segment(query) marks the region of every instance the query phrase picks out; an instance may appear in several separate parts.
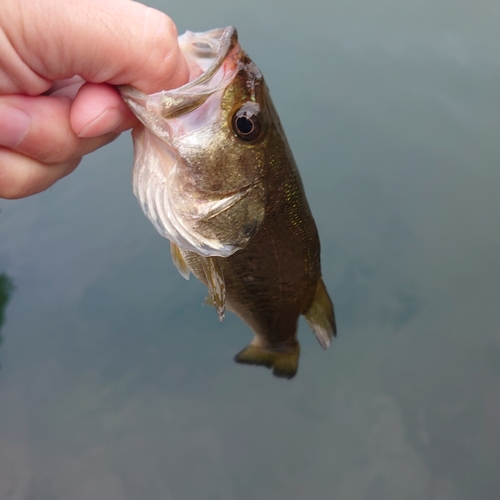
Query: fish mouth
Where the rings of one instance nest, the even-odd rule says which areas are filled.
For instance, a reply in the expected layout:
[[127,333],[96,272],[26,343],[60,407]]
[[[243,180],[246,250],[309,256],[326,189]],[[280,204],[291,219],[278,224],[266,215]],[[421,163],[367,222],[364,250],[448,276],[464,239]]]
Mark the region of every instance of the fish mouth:
[[117,86],[123,99],[141,121],[145,127],[152,129],[155,134],[167,140],[169,134],[167,129],[161,124],[162,120],[176,118],[192,111],[200,106],[212,95],[228,84],[234,76],[238,69],[238,62],[241,50],[239,46],[237,31],[235,27],[230,26],[201,33],[196,33],[188,31],[179,37],[178,41],[190,69],[190,81],[182,86],[175,89],[161,91],[154,94],[145,94],[130,86]]
[[[225,61],[232,49],[238,45],[238,37],[236,27],[231,26],[226,28],[216,29],[202,33],[196,33],[187,31],[179,37],[178,42],[186,58],[191,70],[191,77],[189,82],[177,89],[180,92],[184,92],[208,82],[214,77]],[[193,74],[196,74],[196,70],[193,70],[193,61],[197,60],[197,66],[204,70],[199,76],[192,78]],[[212,62],[208,67],[204,69],[200,62],[203,58]]]

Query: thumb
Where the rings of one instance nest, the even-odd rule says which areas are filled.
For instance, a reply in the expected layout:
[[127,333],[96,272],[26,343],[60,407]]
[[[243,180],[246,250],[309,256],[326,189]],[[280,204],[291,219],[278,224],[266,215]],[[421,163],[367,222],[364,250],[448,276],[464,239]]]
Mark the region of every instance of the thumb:
[[172,20],[162,12],[129,0],[46,0],[33,2],[33,0],[0,0],[0,52],[3,56],[0,62],[0,94],[21,93],[37,95],[49,89],[54,81],[69,78],[78,75],[88,82],[131,85],[146,93],[150,93],[179,86],[186,82],[188,77],[188,67],[178,45],[176,28]]

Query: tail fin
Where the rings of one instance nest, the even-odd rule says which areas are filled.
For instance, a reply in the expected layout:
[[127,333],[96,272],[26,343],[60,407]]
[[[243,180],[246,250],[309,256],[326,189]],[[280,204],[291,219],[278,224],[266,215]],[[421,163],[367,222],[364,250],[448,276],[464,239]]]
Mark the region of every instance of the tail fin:
[[291,379],[296,375],[298,367],[298,361],[300,353],[300,347],[298,342],[291,349],[285,352],[274,351],[257,346],[253,344],[249,345],[234,357],[237,363],[263,366],[273,369],[273,375],[277,377]]

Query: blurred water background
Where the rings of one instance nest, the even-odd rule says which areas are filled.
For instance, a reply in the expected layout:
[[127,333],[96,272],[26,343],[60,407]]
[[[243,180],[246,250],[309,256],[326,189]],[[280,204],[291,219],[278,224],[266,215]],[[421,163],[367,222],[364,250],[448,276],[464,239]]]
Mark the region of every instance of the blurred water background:
[[0,349],[0,500],[231,500],[325,500],[455,500],[500,498],[500,220],[500,4],[495,0],[464,1],[394,0],[227,1],[185,0],[181,2],[150,2],[173,17],[181,32],[236,25],[243,46],[264,73],[296,157],[321,237],[324,278],[336,307],[340,335],[324,353],[302,320],[300,327],[301,361],[298,376],[290,382],[273,378],[266,369],[235,365],[232,358],[252,337],[247,326],[230,314],[221,326],[213,309],[201,305],[207,292],[197,281],[184,281],[170,261],[169,246],[144,217],[131,191],[132,144],[128,134],[86,159],[76,172],[45,193],[21,201],[0,201],[0,273],[11,300],[6,309]]

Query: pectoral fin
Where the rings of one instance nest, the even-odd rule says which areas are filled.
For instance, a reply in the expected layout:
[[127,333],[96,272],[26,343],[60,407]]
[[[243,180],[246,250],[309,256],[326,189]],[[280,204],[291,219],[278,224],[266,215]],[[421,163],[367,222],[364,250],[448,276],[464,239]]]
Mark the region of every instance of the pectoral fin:
[[332,337],[336,336],[336,326],[333,305],[322,279],[320,279],[318,283],[315,295],[312,304],[309,309],[305,314],[305,317],[310,327],[323,349],[327,349],[330,345]]
[[171,251],[172,259],[180,274],[187,280],[189,280],[190,270],[178,246],[174,243],[170,241],[170,247]]
[[257,346],[252,343],[236,355],[234,359],[238,363],[244,364],[264,366],[273,370],[273,375],[277,377],[291,379],[296,375],[298,367],[298,361],[300,353],[300,347],[297,342],[293,348],[286,352],[274,351]]
[[211,299],[217,311],[221,323],[224,318],[225,312],[225,302],[226,294],[225,283],[221,267],[217,257],[208,257],[204,258],[200,258],[200,260],[206,280]]

